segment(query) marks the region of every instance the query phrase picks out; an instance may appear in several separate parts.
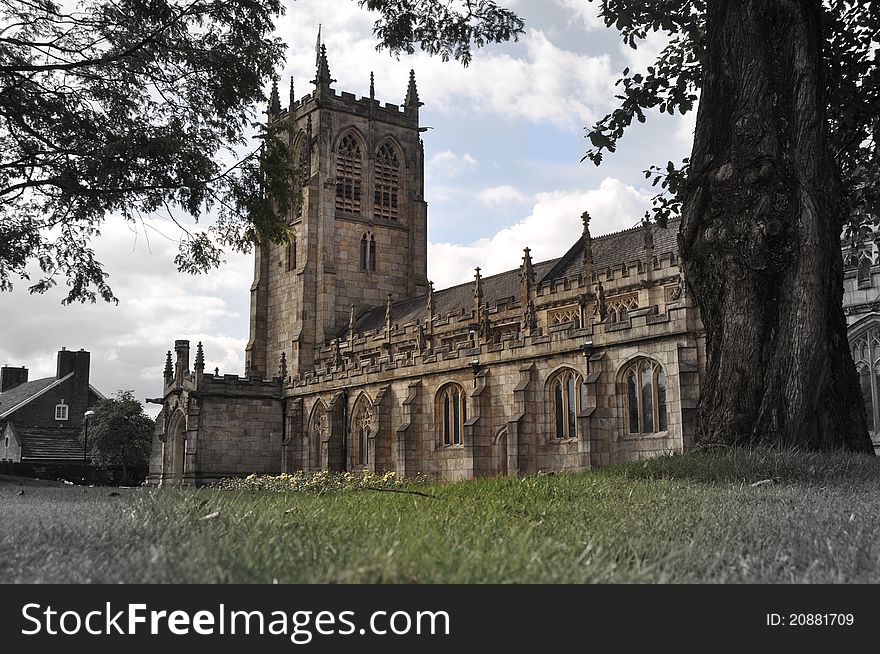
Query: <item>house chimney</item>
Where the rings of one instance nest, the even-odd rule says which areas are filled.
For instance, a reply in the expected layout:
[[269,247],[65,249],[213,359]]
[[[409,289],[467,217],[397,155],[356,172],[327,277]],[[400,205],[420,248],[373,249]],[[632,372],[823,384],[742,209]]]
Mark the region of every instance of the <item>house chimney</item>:
[[57,369],[56,378],[61,379],[73,372],[71,392],[71,397],[65,396],[66,403],[70,406],[71,418],[70,426],[76,426],[84,413],[89,407],[90,353],[82,349],[74,351],[63,348],[57,354]]
[[4,392],[22,384],[28,382],[28,369],[25,367],[17,367],[3,366],[0,370],[0,392]]

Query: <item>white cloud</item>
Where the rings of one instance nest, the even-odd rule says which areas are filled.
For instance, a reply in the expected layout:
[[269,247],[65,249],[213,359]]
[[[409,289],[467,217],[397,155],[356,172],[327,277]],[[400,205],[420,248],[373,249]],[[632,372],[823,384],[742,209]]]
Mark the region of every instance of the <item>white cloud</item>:
[[479,162],[468,153],[461,155],[457,155],[448,149],[435,153],[426,163],[426,175],[433,175],[451,178],[456,177],[479,166]]
[[695,104],[694,108],[689,112],[683,116],[677,115],[679,123],[674,133],[677,140],[689,146],[693,146],[697,112],[697,105]]
[[523,247],[530,247],[535,262],[561,257],[580,235],[582,228],[581,215],[586,209],[592,215],[591,232],[595,236],[631,227],[637,224],[649,206],[650,194],[610,177],[604,179],[598,188],[585,191],[557,191],[538,194],[530,214],[515,224],[499,231],[490,238],[482,239],[470,244],[429,243],[429,275],[438,289],[468,281],[473,278],[473,268],[479,265],[487,276],[520,266]]
[[283,84],[291,74],[296,82],[297,98],[312,90],[315,56],[314,47],[318,22],[322,23],[322,36],[326,45],[331,73],[338,81],[333,88],[366,95],[370,70],[375,71],[376,96],[381,102],[403,103],[410,68],[416,70],[420,99],[433,110],[459,116],[496,114],[507,118],[547,122],[574,130],[603,112],[613,94],[610,55],[593,56],[556,47],[541,29],[530,29],[507,54],[492,46],[476,49],[471,63],[466,69],[455,61],[446,62],[422,52],[397,59],[390,57],[387,51],[376,52],[376,41],[371,31],[375,15],[361,9],[354,3],[331,3],[315,0],[300,0],[290,6],[287,15],[279,22],[278,31],[289,45]]
[[592,3],[587,0],[556,0],[557,4],[570,11],[572,15],[569,23],[577,21],[588,31],[606,28],[603,19],[599,17],[599,8],[598,3]]
[[495,208],[525,203],[529,200],[526,196],[510,185],[504,185],[487,188],[479,192],[476,196],[478,202],[490,208]]

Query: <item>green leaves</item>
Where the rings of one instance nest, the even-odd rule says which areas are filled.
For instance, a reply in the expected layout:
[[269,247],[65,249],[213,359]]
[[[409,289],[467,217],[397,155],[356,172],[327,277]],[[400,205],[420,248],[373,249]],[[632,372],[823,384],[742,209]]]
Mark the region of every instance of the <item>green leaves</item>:
[[154,425],[154,421],[144,413],[141,404],[135,399],[132,390],[120,391],[113,397],[99,401],[95,409],[95,415],[88,420],[88,442],[91,459],[98,467],[105,468],[122,465],[131,466],[145,466],[149,460]]
[[514,13],[499,6],[493,0],[471,0],[461,3],[445,3],[432,0],[358,0],[359,5],[381,13],[380,18],[375,22],[374,33],[380,42],[376,49],[388,48],[393,55],[416,53],[416,46],[432,55],[439,55],[444,62],[452,58],[467,66],[472,59],[471,44],[481,47],[489,43],[498,43],[518,39],[524,32],[524,22]]
[[[248,0],[122,0],[112,3],[88,1],[73,15],[48,2],[34,3],[10,0],[0,7],[0,20],[7,25],[0,37],[0,196],[0,290],[11,290],[13,277],[29,279],[31,261],[39,262],[40,276],[28,289],[40,293],[55,285],[55,277],[66,278],[69,288],[66,301],[115,300],[101,265],[88,245],[108,216],[134,222],[154,214],[199,216],[226,207],[237,232],[278,235],[278,226],[264,219],[256,229],[234,192],[256,186],[243,181],[251,171],[237,165],[257,103],[263,101],[262,90],[282,60],[283,46],[274,36],[274,19],[283,11],[280,0],[258,3]],[[182,271],[204,270],[219,263],[218,237],[208,230],[186,229],[177,263]],[[291,201],[292,186],[278,179],[269,192],[282,207]],[[248,239],[238,238],[235,243],[246,250]]]
[[[827,43],[824,54],[832,146],[840,165],[853,219],[857,224],[880,214],[880,157],[876,141],[880,135],[880,71],[878,67],[877,46],[880,41],[880,14],[875,3],[852,0],[824,0],[823,23]],[[623,90],[617,96],[618,106],[585,131],[591,145],[584,158],[599,166],[604,151],[613,152],[633,120],[645,122],[645,111],[655,109],[661,113],[682,115],[694,109],[702,81],[702,63],[705,47],[705,2],[688,0],[601,0],[598,9],[607,26],[618,28],[625,43],[635,48],[650,34],[657,31],[669,34],[670,40],[653,66],[648,66],[644,74],[625,68],[616,84]],[[666,174],[654,165],[645,172],[655,187],[659,182],[662,192],[654,197],[653,213],[658,220],[666,220],[680,212],[688,163],[686,159],[681,167],[667,168]]]

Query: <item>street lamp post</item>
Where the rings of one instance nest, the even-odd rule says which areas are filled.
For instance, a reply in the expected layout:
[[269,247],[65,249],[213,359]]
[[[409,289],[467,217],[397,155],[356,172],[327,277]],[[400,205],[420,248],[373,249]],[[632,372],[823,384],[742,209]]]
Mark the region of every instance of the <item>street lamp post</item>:
[[88,462],[87,464],[88,442],[88,427],[90,418],[95,415],[95,411],[89,410],[85,412],[83,419],[84,431],[83,467],[83,476],[82,480],[84,485],[87,480],[87,470]]

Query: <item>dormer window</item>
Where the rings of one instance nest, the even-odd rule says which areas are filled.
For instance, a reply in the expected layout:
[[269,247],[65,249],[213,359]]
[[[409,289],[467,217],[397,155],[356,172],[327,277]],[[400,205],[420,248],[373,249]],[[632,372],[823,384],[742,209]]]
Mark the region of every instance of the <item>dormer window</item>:
[[63,398],[60,403],[55,406],[55,421],[67,421],[68,419],[69,406],[65,404]]

